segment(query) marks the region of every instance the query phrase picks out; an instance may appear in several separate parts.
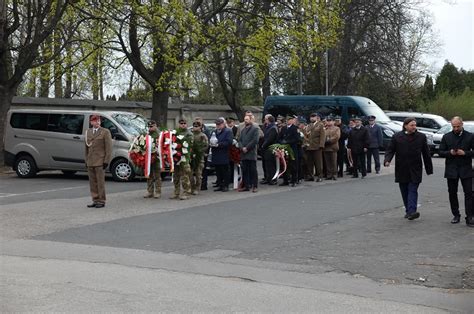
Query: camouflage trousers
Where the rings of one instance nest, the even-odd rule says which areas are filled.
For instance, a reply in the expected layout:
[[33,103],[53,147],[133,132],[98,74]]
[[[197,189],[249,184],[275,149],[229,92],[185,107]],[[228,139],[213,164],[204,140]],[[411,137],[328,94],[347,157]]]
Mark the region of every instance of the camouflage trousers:
[[173,177],[174,188],[175,187],[174,193],[175,197],[180,195],[181,187],[182,185],[183,195],[191,195],[191,186],[190,182],[191,172],[191,168],[189,163],[183,163],[185,164],[176,165],[174,170]]
[[147,190],[149,194],[154,195],[160,195],[161,193],[162,182],[161,179],[161,170],[158,162],[151,164],[150,175],[147,179]]
[[200,163],[199,163],[194,170],[192,170],[190,178],[191,184],[191,190],[192,192],[196,191],[200,191],[201,187],[202,179],[202,175],[204,167],[204,161]]

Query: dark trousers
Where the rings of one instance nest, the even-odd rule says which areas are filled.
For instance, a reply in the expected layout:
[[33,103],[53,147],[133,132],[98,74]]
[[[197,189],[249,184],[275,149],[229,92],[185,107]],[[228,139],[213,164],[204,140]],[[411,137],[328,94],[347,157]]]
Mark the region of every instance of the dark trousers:
[[359,169],[363,177],[365,177],[367,173],[366,170],[366,156],[365,152],[360,153],[356,153],[352,152],[353,166],[353,176],[358,176],[358,171]]
[[229,166],[228,164],[225,164],[221,165],[215,165],[216,177],[217,177],[216,186],[222,188],[228,188],[229,182]]
[[297,169],[298,165],[296,157],[295,160],[290,160],[292,159],[287,160],[287,169],[285,173],[283,174],[283,178],[285,183],[291,182],[292,183],[296,183],[298,179],[297,176]]
[[276,170],[276,160],[275,156],[269,148],[268,150],[266,150],[263,157],[265,168],[265,181],[270,182],[275,174]]
[[339,149],[337,153],[337,162],[338,176],[342,177],[343,175],[343,171],[345,159],[346,149],[343,145],[339,144]]
[[466,217],[469,218],[473,217],[474,213],[473,214],[472,191],[472,178],[465,178],[463,179],[457,178],[455,179],[447,179],[449,196],[450,205],[453,216],[460,217],[459,204],[457,193],[458,191],[458,181],[460,180],[463,188],[464,196],[465,209]]
[[207,166],[208,168],[209,162],[207,160],[207,156],[205,156],[204,159],[204,165],[202,173],[201,188],[203,188],[207,189],[208,177],[208,171]]
[[375,170],[376,172],[380,171],[380,160],[379,149],[377,148],[369,148],[367,152],[367,169],[366,167],[367,172],[371,172],[371,162],[372,156],[373,156],[375,164]]
[[400,190],[405,208],[407,214],[412,214],[416,212],[417,210],[418,191],[419,183],[416,183],[410,182],[408,183],[399,183]]
[[243,188],[251,189],[252,187],[257,188],[258,182],[258,177],[257,172],[256,161],[254,160],[241,160]]

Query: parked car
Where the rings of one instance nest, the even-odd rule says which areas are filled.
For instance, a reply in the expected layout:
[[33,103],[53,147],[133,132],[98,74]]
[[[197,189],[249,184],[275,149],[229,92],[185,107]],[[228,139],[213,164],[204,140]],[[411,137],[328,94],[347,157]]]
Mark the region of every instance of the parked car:
[[119,181],[127,181],[133,179],[136,174],[135,170],[128,158],[128,153],[131,143],[137,135],[146,132],[147,128],[146,119],[139,114],[119,111],[91,111],[69,110],[33,109],[10,109],[7,115],[5,126],[5,163],[13,168],[19,177],[26,178],[35,176],[37,172],[44,170],[60,170],[66,175],[72,175],[78,171],[86,171],[85,162],[85,132],[89,125],[89,119],[91,115],[101,115],[101,126],[110,130],[113,140],[112,159],[107,170],[111,173],[114,180]]
[[[450,123],[449,123],[445,125],[437,132],[433,134],[427,135],[427,140],[431,155],[438,154],[439,152],[439,146],[441,142],[443,135],[450,132],[452,129],[452,127]],[[464,121],[463,123],[464,129],[468,131],[469,132],[474,134],[474,121]]]
[[406,118],[411,117],[415,118],[417,123],[417,129],[425,133],[429,132],[434,133],[438,131],[442,127],[449,123],[444,117],[437,115],[425,113],[413,112],[386,112],[387,115],[391,120],[403,122]]

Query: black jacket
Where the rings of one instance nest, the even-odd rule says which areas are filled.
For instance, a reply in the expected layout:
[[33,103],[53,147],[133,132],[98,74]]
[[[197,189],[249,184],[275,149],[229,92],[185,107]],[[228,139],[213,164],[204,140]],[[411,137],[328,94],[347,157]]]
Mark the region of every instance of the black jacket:
[[369,148],[370,142],[370,137],[368,129],[363,126],[362,126],[358,129],[354,127],[350,132],[348,137],[348,141],[347,148],[351,149],[352,153],[357,154],[364,153],[364,148]]
[[272,125],[267,126],[264,131],[264,140],[261,146],[262,151],[266,151],[270,145],[277,143],[278,137],[278,130],[275,124],[270,124]]
[[[439,149],[439,155],[445,158],[445,172],[444,177],[449,179],[462,178],[467,178],[472,177],[472,159],[474,155],[474,135],[464,130],[461,134],[457,135],[453,132],[449,132],[443,136]],[[465,156],[451,155],[450,150],[452,149],[463,149],[465,152]]]
[[433,173],[433,166],[427,143],[426,135],[417,131],[412,134],[407,134],[403,131],[402,131],[395,134],[392,138],[385,153],[385,158],[384,162],[390,162],[395,154],[395,182],[404,183],[420,183],[422,179],[423,162],[427,174],[429,175]]

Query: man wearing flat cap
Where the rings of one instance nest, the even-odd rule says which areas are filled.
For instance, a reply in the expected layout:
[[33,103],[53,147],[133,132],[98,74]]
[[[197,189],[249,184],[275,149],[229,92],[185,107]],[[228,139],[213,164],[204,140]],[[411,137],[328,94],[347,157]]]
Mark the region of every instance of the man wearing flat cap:
[[105,190],[105,171],[110,163],[112,150],[112,140],[110,131],[108,129],[101,127],[101,120],[99,115],[90,115],[90,123],[91,127],[86,131],[85,142],[85,158],[89,179],[91,196],[93,202],[86,206],[90,208],[101,208],[105,206],[106,199]]

